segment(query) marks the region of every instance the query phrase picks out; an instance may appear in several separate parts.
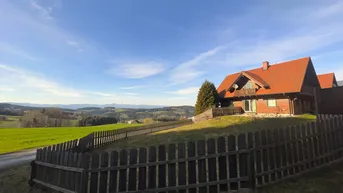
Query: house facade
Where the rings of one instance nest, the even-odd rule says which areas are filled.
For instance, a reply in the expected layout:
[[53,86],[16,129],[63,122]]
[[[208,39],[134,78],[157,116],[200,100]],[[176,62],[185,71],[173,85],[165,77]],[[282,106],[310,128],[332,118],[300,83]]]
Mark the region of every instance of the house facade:
[[278,114],[295,115],[307,113],[313,113],[317,110],[316,101],[321,87],[316,73],[310,57],[293,60],[271,65],[267,62],[263,62],[261,67],[254,69],[233,74],[227,76],[220,85],[217,90],[221,99],[221,106],[224,107],[232,106],[242,108],[243,112],[248,113],[271,114]]

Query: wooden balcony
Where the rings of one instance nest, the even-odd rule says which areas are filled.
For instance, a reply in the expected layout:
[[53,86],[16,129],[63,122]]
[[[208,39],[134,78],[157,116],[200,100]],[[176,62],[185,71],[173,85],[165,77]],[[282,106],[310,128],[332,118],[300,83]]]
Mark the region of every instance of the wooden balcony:
[[256,89],[243,89],[239,90],[235,90],[234,92],[234,96],[237,97],[251,96],[256,94]]

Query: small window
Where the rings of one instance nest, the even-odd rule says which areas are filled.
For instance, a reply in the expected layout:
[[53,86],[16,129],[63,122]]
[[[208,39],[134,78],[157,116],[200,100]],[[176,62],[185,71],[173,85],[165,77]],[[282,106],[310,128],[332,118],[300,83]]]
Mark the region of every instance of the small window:
[[252,89],[252,82],[248,82],[245,86],[246,89]]
[[268,99],[267,102],[267,106],[270,107],[276,107],[276,99]]

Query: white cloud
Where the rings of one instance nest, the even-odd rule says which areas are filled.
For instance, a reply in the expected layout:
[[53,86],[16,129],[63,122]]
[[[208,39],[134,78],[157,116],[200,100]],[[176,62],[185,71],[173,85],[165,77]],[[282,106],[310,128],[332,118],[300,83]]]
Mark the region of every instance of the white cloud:
[[12,55],[24,58],[30,60],[34,61],[38,60],[37,58],[22,50],[21,49],[9,44],[4,43],[0,43],[0,52],[4,52],[3,53]]
[[139,93],[123,93],[126,95],[133,95],[131,96],[139,95]]
[[119,76],[121,76],[126,78],[137,79],[143,78],[155,75],[160,73],[164,71],[165,69],[164,65],[162,63],[152,62],[147,62],[145,63],[127,63],[116,65],[109,69],[108,73]]
[[116,94],[110,93],[96,92],[88,92],[89,94],[98,95],[105,97],[115,97],[118,95]]
[[138,86],[134,86],[120,87],[120,89],[126,90],[130,90],[142,88],[145,88],[147,86],[140,85]]
[[217,54],[222,50],[225,48],[222,46],[220,46],[205,52],[198,55],[192,59],[182,63],[172,70],[170,76],[170,81],[174,84],[181,84],[193,80],[206,72],[199,70],[195,67],[202,64],[204,61]]
[[198,93],[199,89],[199,87],[190,87],[182,89],[172,92],[169,93],[180,95],[187,95],[194,94]]
[[0,70],[1,68],[0,75],[1,75],[0,79],[2,83],[4,83],[12,88],[19,88],[15,90],[27,90],[34,91],[38,92],[42,94],[50,94],[54,96],[67,97],[79,97],[83,95],[74,89],[66,88],[56,83],[38,75],[28,71],[21,69],[12,67],[4,64],[0,64]]

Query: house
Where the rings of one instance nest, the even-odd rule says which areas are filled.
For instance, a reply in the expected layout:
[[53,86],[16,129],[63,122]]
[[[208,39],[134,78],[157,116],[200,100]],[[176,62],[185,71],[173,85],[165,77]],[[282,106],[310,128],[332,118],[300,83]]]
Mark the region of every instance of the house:
[[338,85],[337,80],[336,82],[335,74],[333,73],[329,73],[325,74],[322,74],[317,76],[321,87],[322,89],[329,88],[337,87]]
[[244,112],[248,113],[271,114],[277,114],[296,115],[311,112],[315,112],[317,95],[320,89],[320,85],[312,62],[310,57],[302,58],[271,65],[266,61],[262,63],[261,67],[254,69],[240,72],[226,76],[220,85],[217,90],[221,99],[221,106],[224,107],[233,106],[242,108]]
[[338,86],[343,86],[343,81],[339,81],[337,82]]
[[0,121],[6,121],[7,119],[7,117],[2,115],[0,115]]

